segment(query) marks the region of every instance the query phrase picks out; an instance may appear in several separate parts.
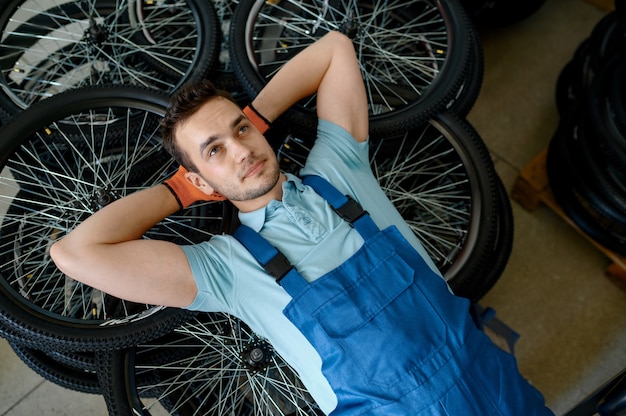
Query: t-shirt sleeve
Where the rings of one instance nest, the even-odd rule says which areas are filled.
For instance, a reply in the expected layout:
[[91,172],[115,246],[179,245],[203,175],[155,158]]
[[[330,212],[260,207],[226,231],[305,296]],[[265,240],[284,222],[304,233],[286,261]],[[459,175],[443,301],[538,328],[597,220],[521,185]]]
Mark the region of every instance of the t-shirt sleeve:
[[236,281],[233,277],[233,270],[227,266],[232,255],[232,247],[226,242],[222,236],[215,236],[210,241],[193,245],[182,245],[181,248],[186,255],[197,286],[198,292],[194,301],[185,309],[212,312],[227,312],[232,308],[228,299],[232,299],[232,294],[235,289]]
[[300,173],[302,176],[315,174],[322,176],[334,183],[333,181],[345,182],[346,176],[351,177],[354,173],[360,176],[364,173],[371,175],[371,169],[369,165],[369,147],[368,142],[358,142],[348,131],[337,125],[328,121],[320,119],[318,122],[317,139],[307,159],[307,163]]

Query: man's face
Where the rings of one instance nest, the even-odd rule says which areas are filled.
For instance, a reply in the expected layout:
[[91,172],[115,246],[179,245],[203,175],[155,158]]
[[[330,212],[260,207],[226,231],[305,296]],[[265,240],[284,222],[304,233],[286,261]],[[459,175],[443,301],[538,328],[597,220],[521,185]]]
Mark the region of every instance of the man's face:
[[207,102],[185,122],[178,127],[176,133],[177,142],[183,151],[187,153],[198,170],[198,174],[191,173],[189,178],[192,183],[208,194],[216,191],[230,200],[242,210],[250,210],[259,208],[274,198],[279,199],[280,195],[275,193],[282,189],[279,183],[280,172],[276,156],[273,150],[265,138],[244,115],[237,105],[222,97],[214,97]]

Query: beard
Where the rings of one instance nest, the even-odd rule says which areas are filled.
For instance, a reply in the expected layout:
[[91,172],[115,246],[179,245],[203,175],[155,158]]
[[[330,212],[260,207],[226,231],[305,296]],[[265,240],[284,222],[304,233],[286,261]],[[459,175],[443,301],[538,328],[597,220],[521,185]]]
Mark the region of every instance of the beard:
[[243,187],[239,184],[230,183],[212,184],[207,181],[213,188],[217,192],[231,201],[247,201],[255,199],[264,195],[271,191],[279,181],[281,172],[278,163],[270,163],[265,164],[263,171],[259,175],[254,178],[254,183],[249,187]]

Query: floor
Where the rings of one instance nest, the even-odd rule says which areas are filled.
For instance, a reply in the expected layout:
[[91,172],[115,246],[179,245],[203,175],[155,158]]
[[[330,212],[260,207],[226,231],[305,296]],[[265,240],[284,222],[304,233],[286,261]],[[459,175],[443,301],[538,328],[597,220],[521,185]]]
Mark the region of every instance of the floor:
[[[499,281],[480,303],[495,309],[499,318],[521,335],[515,350],[521,371],[544,395],[549,405],[559,416],[626,366],[626,290],[604,275],[609,260],[547,207],[541,207],[530,213],[513,201],[515,224],[514,249],[506,270]],[[522,167],[548,145],[558,120],[554,97],[556,79],[562,67],[568,62],[579,43],[589,35],[592,28],[606,12],[583,0],[548,0],[537,12],[527,19],[512,26],[482,32],[486,67],[482,91],[468,118],[483,138],[492,152],[499,173],[509,190]],[[0,340],[0,416],[20,416],[107,415],[102,397],[67,390],[41,378],[20,361],[4,340]]]

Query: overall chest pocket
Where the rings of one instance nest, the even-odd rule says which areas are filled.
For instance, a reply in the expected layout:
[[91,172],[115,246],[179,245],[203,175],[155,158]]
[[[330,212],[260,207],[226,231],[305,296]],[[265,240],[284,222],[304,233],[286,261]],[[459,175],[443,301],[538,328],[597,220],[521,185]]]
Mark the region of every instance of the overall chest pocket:
[[327,285],[328,299],[313,312],[313,316],[328,339],[320,343],[318,352],[327,354],[342,366],[349,366],[354,377],[362,377],[364,382],[389,387],[403,381],[410,373],[412,381],[420,384],[420,367],[434,358],[446,343],[446,326],[420,285],[420,279],[437,278],[427,266],[422,271],[410,266],[394,249],[395,241],[389,241],[389,236],[384,235],[379,239],[368,243],[344,264],[323,277],[322,284]]

